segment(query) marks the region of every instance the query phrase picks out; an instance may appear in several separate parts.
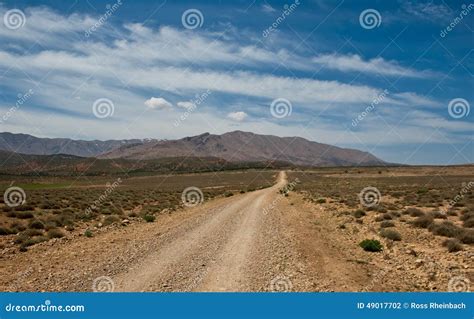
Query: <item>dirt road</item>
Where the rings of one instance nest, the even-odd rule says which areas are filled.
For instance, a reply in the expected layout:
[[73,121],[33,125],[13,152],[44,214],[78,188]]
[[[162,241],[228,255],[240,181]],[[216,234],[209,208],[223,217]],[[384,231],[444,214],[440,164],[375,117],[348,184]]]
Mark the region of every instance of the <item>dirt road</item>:
[[198,218],[191,220],[185,225],[175,228],[170,232],[158,251],[150,255],[127,272],[116,277],[116,286],[118,290],[127,291],[157,290],[170,287],[174,290],[193,291],[243,291],[255,289],[255,279],[264,274],[269,266],[271,270],[270,260],[262,259],[262,252],[279,248],[279,243],[267,240],[260,235],[278,230],[273,228],[278,225],[264,213],[276,196],[283,196],[277,193],[286,183],[286,177],[284,173],[280,173],[277,183],[273,187],[249,193],[232,199],[195,208],[195,210],[206,210],[207,214]]
[[2,258],[0,286],[3,291],[168,291],[306,291],[359,290],[367,283],[367,266],[349,261],[355,254],[346,248],[346,243],[333,240],[335,226],[332,221],[320,219],[318,229],[313,226],[314,216],[313,207],[305,205],[301,197],[293,193],[287,198],[278,191],[287,184],[286,173],[280,172],[273,187],[205,202],[198,206],[184,209],[169,215],[160,215],[154,223],[134,223],[126,227],[118,227],[99,233],[92,238],[79,237],[59,240],[37,245],[27,252]]

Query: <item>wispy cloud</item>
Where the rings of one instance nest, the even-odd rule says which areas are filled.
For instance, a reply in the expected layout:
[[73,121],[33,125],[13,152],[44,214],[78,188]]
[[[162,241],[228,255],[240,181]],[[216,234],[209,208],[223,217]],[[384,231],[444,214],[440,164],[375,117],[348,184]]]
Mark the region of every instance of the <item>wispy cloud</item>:
[[366,60],[355,54],[351,55],[325,54],[313,58],[312,61],[323,66],[324,67],[344,72],[358,72],[391,76],[407,77],[422,78],[432,76],[435,74],[429,71],[419,71],[401,66],[392,61],[387,61],[380,57]]

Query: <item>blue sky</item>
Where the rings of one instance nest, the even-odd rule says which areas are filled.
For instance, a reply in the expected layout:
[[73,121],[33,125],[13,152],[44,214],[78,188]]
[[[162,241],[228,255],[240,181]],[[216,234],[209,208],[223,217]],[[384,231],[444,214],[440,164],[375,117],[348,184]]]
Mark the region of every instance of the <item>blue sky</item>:
[[81,139],[177,138],[206,132],[217,133],[238,130],[283,136],[301,136],[314,141],[369,151],[386,161],[411,164],[454,164],[474,162],[473,133],[473,58],[474,5],[468,7],[461,1],[211,1],[119,1],[6,1],[0,3],[0,94],[0,130],[46,137],[67,137]]

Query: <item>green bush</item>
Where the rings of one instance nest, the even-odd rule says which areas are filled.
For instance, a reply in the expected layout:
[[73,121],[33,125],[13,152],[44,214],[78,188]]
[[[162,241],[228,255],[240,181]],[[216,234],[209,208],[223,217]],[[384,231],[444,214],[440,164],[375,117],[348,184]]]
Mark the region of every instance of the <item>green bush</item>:
[[90,229],[86,229],[85,233],[84,231],[84,236],[89,237],[87,238],[93,237],[93,233]]
[[320,204],[325,203],[326,203],[326,199],[324,198],[319,198],[316,202]]
[[378,240],[372,239],[366,239],[359,243],[359,246],[363,248],[365,251],[374,252],[379,252],[383,250],[383,246],[382,245]]

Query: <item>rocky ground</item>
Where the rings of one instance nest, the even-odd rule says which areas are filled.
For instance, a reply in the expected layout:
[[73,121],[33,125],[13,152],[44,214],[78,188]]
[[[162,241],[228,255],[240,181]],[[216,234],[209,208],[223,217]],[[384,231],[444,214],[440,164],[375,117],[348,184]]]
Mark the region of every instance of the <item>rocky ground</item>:
[[[374,212],[358,219],[343,212],[343,208],[334,203],[315,204],[305,200],[304,194],[289,192],[287,197],[279,191],[288,183],[282,173],[276,185],[270,188],[209,201],[198,206],[160,215],[154,223],[146,223],[137,219],[99,229],[90,238],[78,233],[35,245],[26,252],[21,253],[9,246],[2,250],[0,256],[0,290],[5,291],[253,291],[442,291],[466,289],[472,281],[474,255],[472,245],[459,252],[447,253],[441,242],[444,238],[436,237],[426,230],[414,228],[406,223],[395,219],[396,228],[402,236],[403,241],[392,241],[379,237],[379,227]],[[379,239],[385,247],[382,252],[365,252],[358,243],[367,238]]]

